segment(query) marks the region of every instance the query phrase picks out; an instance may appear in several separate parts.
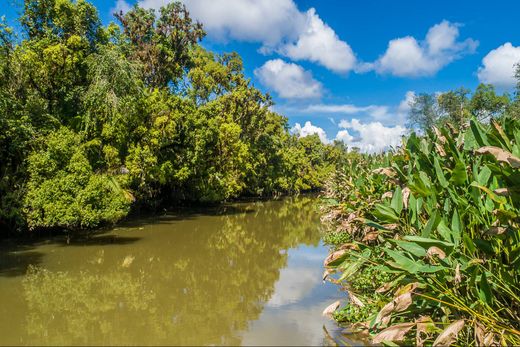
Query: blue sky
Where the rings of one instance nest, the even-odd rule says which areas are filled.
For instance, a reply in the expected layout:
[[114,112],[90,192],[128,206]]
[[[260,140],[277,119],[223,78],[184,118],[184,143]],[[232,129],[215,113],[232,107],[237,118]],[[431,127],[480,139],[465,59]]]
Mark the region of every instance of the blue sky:
[[[257,87],[271,94],[276,102],[275,110],[287,116],[291,127],[301,124],[293,129],[303,135],[318,132],[324,141],[340,139],[352,146],[356,145],[368,151],[378,150],[389,145],[396,145],[403,131],[408,100],[416,93],[425,92],[431,93],[444,91],[462,86],[473,89],[481,82],[492,83],[501,91],[513,91],[513,63],[520,61],[520,27],[517,22],[520,5],[519,1],[453,1],[371,0],[361,1],[331,0],[321,1],[299,0],[183,0],[194,17],[202,21],[209,33],[202,45],[218,52],[236,51],[243,57],[246,73]],[[111,14],[115,8],[126,9],[138,0],[93,0],[103,21],[107,23],[112,20]],[[21,0],[3,0],[11,3],[3,10],[11,23],[16,16],[15,3]],[[169,0],[139,0],[143,7],[158,8]]]

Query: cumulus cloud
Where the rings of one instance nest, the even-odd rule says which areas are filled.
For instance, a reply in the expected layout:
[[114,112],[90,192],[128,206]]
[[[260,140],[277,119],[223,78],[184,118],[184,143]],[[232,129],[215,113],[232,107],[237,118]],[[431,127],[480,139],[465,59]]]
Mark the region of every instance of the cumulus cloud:
[[489,52],[482,60],[482,65],[478,70],[478,77],[481,82],[486,83],[493,84],[498,87],[505,88],[510,88],[516,85],[515,72],[515,65],[520,63],[520,47],[514,47],[509,41],[501,46]]
[[345,42],[341,40],[331,27],[324,23],[322,19],[317,15],[315,9],[312,8],[306,12],[306,24],[304,28],[296,42],[284,45],[278,49],[278,52],[289,57],[294,60],[308,60],[320,64],[333,71],[343,73],[353,70],[356,65],[356,58],[350,46]]
[[433,26],[429,30],[424,41],[419,42],[415,37],[408,36],[391,40],[385,53],[374,64],[364,65],[363,70],[375,69],[379,73],[384,74],[388,73],[396,76],[405,77],[430,76],[434,74],[443,67],[465,54],[473,53],[478,45],[478,42],[470,38],[463,41],[457,41],[459,34],[459,26],[445,20],[440,23]]
[[[398,125],[393,127],[385,127],[382,123],[378,122],[363,123],[357,119],[352,119],[351,121],[343,120],[340,122],[339,127],[345,129],[339,131],[336,136],[336,140],[342,141],[350,148],[355,147],[359,148],[361,152],[370,153],[377,153],[387,150],[392,147],[396,147],[400,145],[402,136],[404,136],[406,132],[406,128]],[[356,135],[351,134],[349,130],[358,134]]]
[[310,72],[305,70],[299,65],[292,63],[288,63],[280,59],[268,60],[263,66],[254,70],[255,76],[259,79],[262,84],[276,92],[280,97],[288,99],[316,98],[321,96],[322,88],[321,83],[315,80]]
[[[261,52],[270,52],[275,51],[294,60],[306,60],[314,62],[336,72],[344,73],[354,69],[356,62],[355,56],[350,46],[339,38],[335,31],[322,20],[313,7],[305,12],[299,10],[294,0],[182,0],[189,10],[193,18],[203,23],[208,35],[219,40],[232,39],[251,42],[258,42],[262,44]],[[138,3],[141,7],[158,9],[172,0],[139,0]],[[118,0],[116,9],[126,11],[131,7],[126,0]]]
[[327,138],[327,134],[326,133],[322,128],[315,126],[309,121],[307,121],[303,127],[299,124],[301,123],[296,123],[294,127],[291,129],[291,133],[298,135],[300,137],[305,137],[310,135],[317,134],[322,142],[325,143],[330,143],[331,141]]

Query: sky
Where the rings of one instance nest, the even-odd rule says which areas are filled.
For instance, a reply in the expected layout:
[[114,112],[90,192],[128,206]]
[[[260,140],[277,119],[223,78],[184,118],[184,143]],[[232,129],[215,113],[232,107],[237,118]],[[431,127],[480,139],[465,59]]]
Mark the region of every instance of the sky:
[[[401,0],[314,0],[183,0],[194,18],[203,23],[208,35],[202,42],[203,46],[217,52],[237,51],[244,60],[245,73],[256,87],[270,94],[275,102],[274,110],[287,117],[293,132],[302,136],[317,133],[324,143],[338,139],[369,153],[400,144],[400,137],[406,132],[405,123],[410,101],[416,93],[436,93],[463,87],[473,89],[480,83],[491,83],[501,92],[514,92],[514,64],[520,61],[520,27],[517,22],[520,11],[520,1],[441,0],[433,1]],[[127,10],[136,3],[144,7],[158,9],[170,0],[90,0],[97,6],[101,18],[106,25],[113,19],[114,10]],[[1,10],[8,21],[14,24],[21,0],[0,0],[9,4]]]

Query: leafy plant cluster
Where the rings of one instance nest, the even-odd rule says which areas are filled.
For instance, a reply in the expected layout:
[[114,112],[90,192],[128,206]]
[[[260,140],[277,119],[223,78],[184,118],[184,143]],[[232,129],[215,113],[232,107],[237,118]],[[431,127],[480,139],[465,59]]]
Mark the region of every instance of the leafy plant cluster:
[[270,195],[318,189],[333,168],[332,162],[342,155],[343,148],[323,145],[317,136],[298,138],[289,133],[286,118],[272,111],[272,100],[253,86],[244,75],[242,60],[236,53],[215,54],[199,45],[205,34],[201,24],[193,21],[185,7],[179,2],[169,3],[157,13],[137,6],[125,13],[116,14],[117,24],[102,26],[95,7],[85,0],[25,0],[20,20],[22,32],[18,33],[0,22],[0,228],[4,231],[53,228],[77,230],[114,222],[126,216],[132,209],[160,207],[182,202],[217,202],[243,195]]
[[[520,340],[520,120],[516,103],[500,114],[482,122],[471,116],[458,128],[447,122],[438,127],[434,126],[422,136],[411,134],[404,142],[402,147],[392,153],[353,158],[327,184],[324,221],[335,227],[334,233],[347,235],[325,262],[330,280],[345,286],[349,293],[350,301],[347,306],[335,314],[338,319],[371,334],[375,343],[405,342],[420,345],[449,345],[456,342],[466,345],[518,345]],[[383,281],[378,280],[382,274],[390,276]],[[367,278],[373,278],[373,287]]]

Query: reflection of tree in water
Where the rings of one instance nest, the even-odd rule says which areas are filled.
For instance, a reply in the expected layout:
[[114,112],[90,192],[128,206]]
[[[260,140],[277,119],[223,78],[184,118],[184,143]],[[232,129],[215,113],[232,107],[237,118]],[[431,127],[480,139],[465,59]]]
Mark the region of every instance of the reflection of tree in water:
[[[124,252],[131,251],[136,260],[127,268],[121,268],[122,252],[116,252],[111,248],[94,247],[74,250],[72,257],[82,256],[85,260],[80,265],[69,267],[66,272],[51,272],[44,270],[32,270],[24,281],[24,289],[29,309],[27,329],[29,341],[41,344],[229,344],[241,344],[236,330],[246,329],[249,321],[258,318],[266,301],[271,297],[280,271],[287,263],[287,249],[302,243],[316,245],[319,241],[318,222],[312,198],[300,197],[280,201],[237,205],[245,209],[244,213],[226,214],[213,217],[209,221],[195,220],[190,223],[180,222],[179,227],[168,233],[168,237],[150,239],[125,248]],[[190,230],[179,230],[185,223]]]

